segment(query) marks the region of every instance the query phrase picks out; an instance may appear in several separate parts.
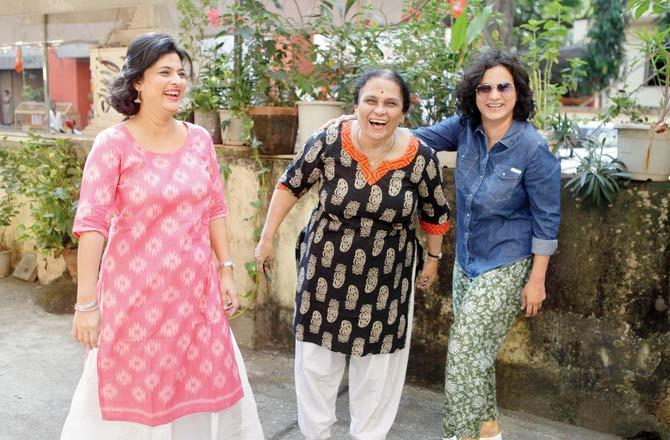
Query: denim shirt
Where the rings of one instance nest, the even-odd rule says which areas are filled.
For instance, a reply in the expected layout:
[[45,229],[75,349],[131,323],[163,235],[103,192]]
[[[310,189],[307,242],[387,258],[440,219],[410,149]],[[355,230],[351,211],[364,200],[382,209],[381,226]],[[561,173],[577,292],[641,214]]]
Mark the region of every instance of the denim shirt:
[[481,125],[473,129],[470,123],[465,123],[460,116],[453,116],[433,126],[415,130],[414,134],[436,150],[457,151],[456,182],[457,227],[456,260],[466,274],[472,277],[528,257],[532,254],[550,256],[556,251],[560,219],[560,163],[550,151],[546,141],[530,123],[515,121],[506,134],[487,152],[488,142]]

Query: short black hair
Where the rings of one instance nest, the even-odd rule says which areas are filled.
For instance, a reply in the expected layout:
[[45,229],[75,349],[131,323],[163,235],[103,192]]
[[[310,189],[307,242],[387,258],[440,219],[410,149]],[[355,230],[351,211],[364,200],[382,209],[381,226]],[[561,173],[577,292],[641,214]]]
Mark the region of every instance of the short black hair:
[[475,126],[481,124],[481,115],[476,104],[476,88],[487,70],[499,65],[505,67],[512,75],[517,96],[512,119],[519,121],[526,121],[532,118],[535,112],[535,106],[528,73],[518,58],[510,53],[500,49],[490,49],[476,56],[464,69],[463,75],[456,88],[457,108],[458,112]]
[[128,117],[135,115],[139,112],[140,104],[133,102],[139,94],[133,85],[141,80],[145,71],[156,62],[161,56],[175,52],[183,63],[188,64],[189,76],[192,71],[192,62],[188,53],[176,43],[170,35],[163,33],[145,33],[135,38],[129,45],[122,70],[111,83],[109,89],[109,103],[116,111]]
[[406,82],[405,81],[398,72],[388,69],[379,69],[365,72],[356,79],[353,97],[354,106],[358,104],[361,89],[365,86],[368,81],[374,78],[381,78],[390,80],[396,83],[400,87],[402,96],[402,111],[405,115],[408,111],[410,106],[410,92]]

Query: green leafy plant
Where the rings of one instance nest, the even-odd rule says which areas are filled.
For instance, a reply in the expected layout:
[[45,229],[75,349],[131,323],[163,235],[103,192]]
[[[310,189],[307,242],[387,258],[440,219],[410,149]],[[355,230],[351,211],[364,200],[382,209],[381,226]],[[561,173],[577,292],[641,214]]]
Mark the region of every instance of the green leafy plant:
[[603,153],[604,143],[589,137],[582,137],[577,141],[586,151],[585,155],[579,159],[579,164],[574,175],[564,184],[578,200],[590,200],[595,206],[599,207],[604,204],[611,205],[621,189],[622,183],[627,181],[626,168],[622,162],[611,156]]
[[[560,113],[560,98],[569,91],[569,86],[576,87],[577,81],[564,81],[558,84],[552,83],[552,68],[558,61],[559,50],[565,43],[568,33],[568,26],[573,20],[572,11],[558,1],[553,1],[546,8],[544,13],[547,18],[538,20],[532,19],[519,27],[522,33],[522,43],[526,50],[523,59],[528,67],[531,85],[535,95],[536,113],[533,122],[539,129],[545,129],[549,127],[553,118]],[[570,68],[571,72],[563,72],[576,78],[580,75],[577,71],[584,65],[582,61],[573,61]]]
[[[289,21],[280,14],[268,10],[262,2],[257,0],[241,0],[230,7],[230,12],[221,16],[222,27],[217,36],[222,37],[233,35],[235,42],[232,61],[234,78],[239,82],[246,81],[246,90],[251,92],[249,105],[292,106],[296,99],[295,89],[292,80],[296,67],[292,54],[292,28]],[[280,8],[280,4],[275,1],[275,7]]]
[[34,222],[31,226],[18,225],[19,240],[34,240],[36,249],[45,252],[52,252],[57,256],[65,248],[75,248],[77,241],[72,234],[72,230],[78,198],[83,166],[72,146],[66,140],[49,140],[34,136],[19,149],[18,164],[20,192],[29,199],[30,212]]
[[[392,66],[402,73],[414,96],[414,105],[407,117],[407,123],[410,127],[434,124],[453,114],[455,110],[455,89],[463,67],[477,51],[482,42],[482,31],[493,15],[492,8],[473,2],[457,18],[453,17],[451,8],[445,1],[429,0],[415,7],[413,2],[407,2],[404,11],[405,20],[390,32],[390,43],[393,55]],[[444,26],[435,25],[449,20],[453,21],[451,39],[448,47],[445,40]]]
[[625,89],[620,89],[617,94],[610,97],[612,104],[607,111],[600,114],[598,118],[604,121],[608,121],[622,117],[624,117],[634,123],[647,123],[648,119],[646,111],[636,100],[632,98],[632,94],[628,93]]
[[218,66],[209,64],[201,69],[198,80],[190,90],[189,94],[191,105],[194,110],[209,111],[214,111],[218,109],[222,100],[222,85],[219,73],[220,68]]
[[550,135],[549,139],[552,153],[556,153],[560,148],[569,149],[569,157],[573,157],[574,153],[574,148],[578,147],[580,136],[577,124],[565,113],[563,116],[559,115],[558,117],[551,121],[550,130]]
[[179,40],[184,47],[189,53],[195,63],[198,64],[202,58],[202,43],[205,37],[205,31],[207,27],[209,19],[207,12],[217,5],[216,0],[177,0],[176,7],[180,15],[179,22]]
[[626,5],[626,0],[595,0],[593,3],[592,24],[588,32],[587,58],[589,77],[580,83],[580,88],[583,93],[588,93],[605,88],[620,76],[620,68],[624,60],[625,29],[627,24],[629,15],[625,13]]
[[17,151],[5,148],[0,149],[0,165],[1,163],[0,173],[0,249],[6,249],[5,236],[7,228],[18,213],[19,202],[17,198],[19,186],[18,180],[17,157]]
[[24,101],[43,102],[44,100],[44,95],[43,88],[39,87],[37,88],[24,84],[21,90],[21,97]]
[[[352,100],[353,83],[360,72],[385,65],[381,44],[388,26],[381,13],[368,3],[354,9],[356,2],[349,0],[341,3],[326,1],[321,2],[316,20],[307,27],[298,28],[297,60],[308,60],[314,65],[311,71],[299,73],[294,77],[300,97],[311,97],[317,99],[332,99],[350,104]],[[327,40],[322,44],[311,44],[308,39],[311,34],[319,34]]]
[[[642,46],[642,51],[646,59],[650,61],[651,78],[660,88],[660,98],[657,119],[660,122],[665,121],[670,114],[670,28],[662,29],[657,29],[640,31],[637,35],[641,42]],[[670,6],[667,11],[670,13]]]

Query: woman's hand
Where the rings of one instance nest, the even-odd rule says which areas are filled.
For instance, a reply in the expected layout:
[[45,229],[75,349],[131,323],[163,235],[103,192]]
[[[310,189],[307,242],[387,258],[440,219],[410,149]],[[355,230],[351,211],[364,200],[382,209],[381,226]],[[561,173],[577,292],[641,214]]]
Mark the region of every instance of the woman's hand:
[[219,276],[220,282],[221,301],[223,305],[224,310],[227,314],[229,316],[233,315],[238,309],[240,305],[240,297],[235,284],[232,267],[225,267],[227,268],[222,268]]
[[542,307],[542,303],[546,297],[545,284],[544,279],[536,279],[531,277],[522,291],[522,310],[526,310],[526,316],[529,317],[536,316]]
[[340,126],[343,122],[356,119],[356,117],[353,113],[348,115],[342,115],[337,118],[331,119],[322,125],[319,129],[320,130],[324,130],[328,127],[332,125]]
[[269,279],[269,273],[266,273],[274,268],[274,245],[272,239],[261,236],[259,241],[255,250],[256,265],[259,275],[263,272],[265,279]]
[[416,279],[416,288],[423,290],[428,290],[436,279],[437,275],[438,264],[439,260],[435,258],[428,257],[424,263],[423,269]]
[[101,317],[100,309],[88,311],[85,312],[75,311],[71,333],[74,339],[88,349],[98,348],[99,328]]

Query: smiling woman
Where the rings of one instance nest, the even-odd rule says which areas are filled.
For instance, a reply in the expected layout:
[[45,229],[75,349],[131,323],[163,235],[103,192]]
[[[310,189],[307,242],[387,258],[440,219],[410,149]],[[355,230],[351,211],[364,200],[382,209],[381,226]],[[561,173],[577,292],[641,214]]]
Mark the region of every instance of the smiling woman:
[[143,34],[129,45],[125,65],[112,85],[110,100],[115,109],[126,116],[126,121],[99,133],[86,161],[73,231],[79,238],[79,282],[72,329],[73,338],[90,350],[60,439],[67,440],[95,438],[99,440],[193,438],[211,440],[253,440],[264,438],[243,362],[228,323],[228,315],[234,313],[240,302],[233,277],[226,225],[227,208],[212,139],[204,129],[174,119],[186,87],[188,55],[166,34]]
[[457,219],[456,259],[452,285],[454,321],[450,331],[446,370],[444,434],[449,440],[501,439],[495,393],[495,361],[497,352],[520,310],[524,309],[527,317],[537,315],[546,296],[544,283],[549,257],[556,251],[560,211],[560,165],[549,149],[546,141],[528,121],[534,113],[534,103],[527,72],[516,57],[498,49],[481,53],[465,69],[457,88],[459,114],[433,126],[416,130],[415,134],[436,150],[457,151],[456,185]]
[[[256,249],[257,267],[263,267],[274,259],[273,238],[280,224],[299,198],[313,186],[318,184],[319,201],[297,244],[299,250],[295,317],[293,327],[296,347],[295,374],[299,427],[307,438],[328,438],[335,419],[335,403],[339,384],[349,356],[350,432],[353,438],[385,438],[394,421],[404,383],[412,327],[414,286],[425,290],[435,281],[443,234],[449,230],[449,212],[436,155],[427,146],[398,126],[409,106],[409,91],[403,79],[394,71],[378,70],[360,76],[353,94],[357,120],[327,127],[311,136],[280,180],[272,197],[263,231]],[[427,257],[422,269],[416,262],[422,257],[414,226],[416,218],[427,233]]]

